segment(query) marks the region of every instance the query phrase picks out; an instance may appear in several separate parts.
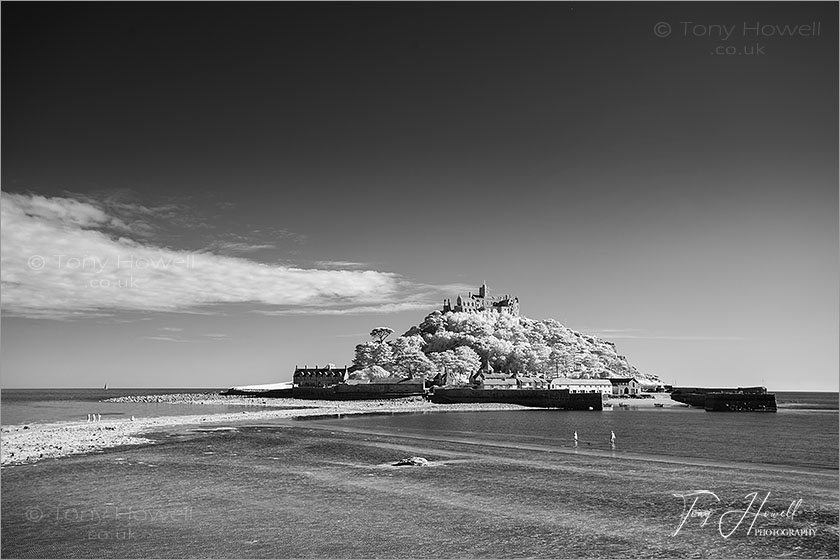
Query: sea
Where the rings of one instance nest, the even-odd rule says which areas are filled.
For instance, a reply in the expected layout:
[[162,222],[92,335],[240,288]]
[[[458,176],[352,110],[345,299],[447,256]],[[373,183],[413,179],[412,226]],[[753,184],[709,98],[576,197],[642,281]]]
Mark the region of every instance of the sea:
[[[516,411],[498,411],[370,415],[301,420],[360,430],[397,434],[465,438],[490,441],[512,441],[562,447],[573,446],[576,432],[579,450],[605,450],[652,455],[689,457],[775,465],[838,469],[838,392],[776,392],[778,413],[709,413],[695,408],[620,408],[597,414],[584,411],[561,411],[540,409]],[[234,404],[200,405],[185,403],[118,403],[102,402],[113,397],[192,393],[218,394],[220,389],[194,388],[137,388],[131,389],[9,389],[0,391],[0,425],[14,425],[86,420],[88,413],[101,414],[103,420],[239,412],[243,406]],[[615,448],[610,445],[610,432],[616,433]]]
[[103,421],[110,420],[128,419],[132,416],[139,418],[237,412],[242,410],[242,406],[224,404],[214,405],[198,405],[186,403],[111,403],[102,401],[116,397],[133,396],[205,393],[209,395],[218,394],[222,389],[194,388],[140,388],[126,389],[80,388],[62,389],[3,389],[0,393],[0,424],[5,425],[37,424],[72,421],[85,421],[88,414],[101,414]]
[[[457,441],[512,442],[545,448],[568,449],[615,454],[650,460],[674,458],[704,460],[716,464],[750,463],[787,468],[838,469],[838,422],[837,395],[815,394],[790,394],[797,407],[786,407],[780,401],[778,413],[712,413],[693,408],[620,408],[600,413],[543,409],[508,411],[456,412],[352,416],[331,419],[301,420],[374,433]],[[833,401],[834,409],[826,407]],[[611,442],[613,432],[617,438]]]
[[[712,413],[690,408],[631,408],[600,412],[547,410],[463,411],[266,420],[148,434],[158,444],[117,448],[102,452],[3,468],[2,556],[16,558],[167,558],[584,557],[750,557],[837,558],[838,395],[834,393],[777,393],[778,413]],[[0,401],[3,424],[84,420],[88,412],[116,418],[236,411],[235,405],[102,403],[103,398],[134,395],[213,392],[207,389],[60,390],[3,390]],[[814,528],[814,535],[764,537],[745,535],[744,527],[732,538],[722,538],[717,521],[707,526],[694,519],[676,536],[683,506],[674,493],[699,489],[718,492],[726,508],[742,507],[747,492],[766,492],[769,510],[801,507],[794,520],[760,520],[761,527]],[[392,463],[407,454],[422,454],[438,464],[435,468],[394,468]]]

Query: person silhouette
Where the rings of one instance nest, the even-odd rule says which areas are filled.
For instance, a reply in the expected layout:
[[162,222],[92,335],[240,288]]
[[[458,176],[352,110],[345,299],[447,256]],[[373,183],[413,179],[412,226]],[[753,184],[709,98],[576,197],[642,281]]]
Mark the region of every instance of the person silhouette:
[[613,431],[611,429],[610,436],[610,442],[611,446],[615,446],[616,438],[616,437]]

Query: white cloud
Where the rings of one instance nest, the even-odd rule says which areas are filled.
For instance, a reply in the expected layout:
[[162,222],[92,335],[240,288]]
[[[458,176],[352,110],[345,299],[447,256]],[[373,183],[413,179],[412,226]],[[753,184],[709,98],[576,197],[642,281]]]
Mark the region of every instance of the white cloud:
[[655,334],[649,333],[641,329],[581,329],[581,333],[586,333],[591,336],[597,336],[608,340],[615,339],[665,340],[694,341],[735,341],[748,340],[748,338],[740,336],[733,336],[713,334],[708,335],[704,334],[696,335],[666,334]]
[[373,313],[378,314],[383,314],[423,310],[429,313],[440,307],[440,304],[432,302],[419,302],[410,301],[406,302],[382,303],[382,304],[346,307],[315,307],[293,308],[273,310],[259,309],[253,311],[256,313],[273,316],[307,314],[308,315],[348,315],[369,314]]
[[[369,270],[336,270],[306,269],[285,265],[265,265],[247,259],[204,252],[176,250],[137,242],[124,222],[111,216],[93,203],[71,199],[2,193],[0,208],[2,303],[5,314],[15,316],[62,318],[107,314],[117,311],[195,311],[219,304],[241,303],[298,308],[300,312],[324,312],[347,313],[349,309],[401,309],[418,308],[416,291],[428,288],[409,284],[396,274]],[[408,291],[415,292],[407,303]]]
[[156,335],[154,336],[145,336],[141,338],[148,340],[168,342],[174,342],[178,343],[183,342],[188,342],[185,340],[168,336]]

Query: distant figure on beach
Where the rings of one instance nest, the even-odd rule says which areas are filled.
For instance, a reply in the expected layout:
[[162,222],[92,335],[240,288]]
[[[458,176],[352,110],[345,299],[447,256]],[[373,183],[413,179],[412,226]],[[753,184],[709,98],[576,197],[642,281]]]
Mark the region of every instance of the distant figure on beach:
[[131,419],[132,422],[136,421],[135,420],[135,418],[132,414]]
[[92,420],[91,415],[89,412],[87,415],[87,421],[89,424]]
[[574,446],[577,447],[578,445],[578,434],[575,430],[573,438],[574,440]]
[[616,437],[614,433],[615,432],[611,430],[610,434],[610,442],[611,446],[615,446]]
[[97,414],[97,422],[101,422],[101,414]]

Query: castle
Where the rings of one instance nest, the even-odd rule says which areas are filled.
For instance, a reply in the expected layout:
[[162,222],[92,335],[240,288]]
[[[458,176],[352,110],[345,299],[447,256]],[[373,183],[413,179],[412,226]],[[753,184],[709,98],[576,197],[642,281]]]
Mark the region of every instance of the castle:
[[465,298],[458,294],[454,307],[450,299],[444,299],[442,313],[451,312],[469,312],[494,311],[515,316],[519,316],[520,313],[518,297],[514,297],[510,295],[494,296],[489,297],[486,282],[479,289],[478,294],[469,293]]

